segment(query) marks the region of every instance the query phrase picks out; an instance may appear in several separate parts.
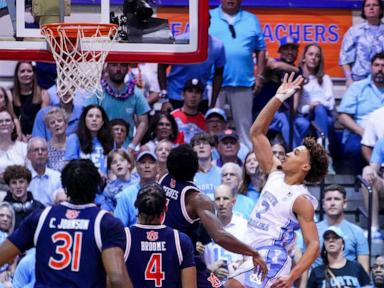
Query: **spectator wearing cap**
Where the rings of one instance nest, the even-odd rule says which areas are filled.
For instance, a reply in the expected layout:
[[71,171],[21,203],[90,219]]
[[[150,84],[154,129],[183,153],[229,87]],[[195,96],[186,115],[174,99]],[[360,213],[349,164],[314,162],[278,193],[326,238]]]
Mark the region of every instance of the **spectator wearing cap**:
[[[226,114],[224,110],[220,108],[211,108],[206,112],[205,116],[205,120],[207,128],[207,132],[215,137],[215,141],[217,141],[218,136],[228,128],[228,119]],[[238,157],[243,161],[249,150],[244,144],[240,142],[240,149],[238,153]],[[216,148],[212,149],[212,160],[216,160],[220,158],[220,156]]]
[[370,280],[368,274],[358,262],[346,259],[343,252],[345,245],[344,235],[340,228],[331,225],[323,234],[324,243],[321,252],[321,256],[323,260],[324,264],[312,270],[306,287],[310,288],[331,287],[370,287]]
[[124,189],[120,194],[118,194],[116,207],[114,211],[114,215],[122,221],[125,226],[129,227],[136,223],[136,218],[137,212],[134,206],[138,191],[143,187],[148,184],[156,182],[157,170],[157,164],[158,166],[157,158],[155,154],[149,151],[143,151],[137,156],[136,161],[136,166],[137,172],[140,178],[139,182],[137,182]]
[[376,258],[374,263],[372,267],[372,273],[373,283],[375,288],[384,288],[384,255],[381,255]]
[[[222,89],[219,95],[217,106],[223,108],[227,103],[231,108],[235,125],[241,141],[250,149],[252,147],[249,135],[249,131],[252,123],[252,105],[254,94],[259,92],[263,84],[262,78],[265,60],[265,51],[266,47],[264,39],[263,32],[257,17],[253,14],[246,11],[241,8],[241,0],[221,0],[221,5],[210,11],[211,19],[211,23],[209,33],[223,41],[225,49],[226,60],[224,69]],[[256,53],[257,61],[257,76],[253,75],[255,70],[253,56]]]
[[240,149],[239,136],[233,129],[228,129],[219,134],[218,139],[218,145],[217,149],[219,154],[219,158],[215,162],[218,167],[222,167],[226,163],[230,162],[235,163],[242,167],[243,164],[241,159],[237,156]]
[[198,188],[206,194],[213,200],[214,199],[213,194],[215,190],[216,186],[220,185],[221,181],[220,180],[220,168],[215,165],[212,161],[212,150],[215,146],[215,141],[212,135],[205,133],[201,133],[194,136],[191,141],[191,145],[197,154],[199,165],[199,169],[195,176],[193,181]]
[[176,109],[182,107],[183,102],[181,97],[184,83],[189,79],[194,78],[200,79],[205,86],[207,85],[212,76],[212,72],[213,70],[212,89],[212,95],[210,105],[208,105],[209,92],[208,86],[203,93],[203,99],[200,104],[199,111],[205,113],[209,106],[214,107],[221,88],[223,77],[223,73],[225,62],[225,54],[224,45],[222,41],[212,35],[208,35],[208,55],[206,60],[202,63],[190,64],[176,64],[170,65],[170,71],[167,76],[166,72],[169,65],[167,64],[158,64],[158,80],[162,95],[161,96],[169,98],[170,108]]
[[[278,88],[281,84],[284,74],[293,72],[298,73],[300,69],[295,64],[298,55],[299,45],[299,41],[297,38],[290,36],[285,36],[280,39],[278,48],[279,58],[268,57],[266,60],[266,66],[263,75],[264,84],[262,89],[259,94],[256,95],[253,102],[253,117],[256,118],[259,113],[272,97],[275,95]],[[285,143],[290,143],[289,115],[288,114],[293,103],[286,101],[275,115],[270,125],[270,133],[272,134],[279,133],[283,138]],[[291,99],[295,99],[298,104],[299,95],[298,93]]]
[[205,89],[205,87],[201,80],[194,78],[186,81],[182,93],[184,99],[182,107],[173,111],[171,114],[175,119],[179,130],[179,132],[183,134],[185,143],[190,143],[190,141],[195,134],[200,133],[206,131],[206,128],[204,116],[198,109],[200,103],[202,99],[202,94]]
[[[367,239],[364,235],[364,231],[358,226],[345,219],[344,209],[347,207],[346,191],[342,185],[330,185],[324,188],[324,194],[322,203],[325,214],[325,219],[316,224],[319,235],[321,235],[331,226],[335,226],[341,230],[344,235],[345,244],[344,251],[345,259],[357,261],[362,265],[367,272],[369,271],[369,261],[368,256],[369,252]],[[302,237],[298,237],[297,245],[304,253],[305,249],[305,246],[302,240]],[[319,256],[312,265],[313,268],[323,264],[322,260]],[[320,237],[320,246],[322,246],[322,238]]]

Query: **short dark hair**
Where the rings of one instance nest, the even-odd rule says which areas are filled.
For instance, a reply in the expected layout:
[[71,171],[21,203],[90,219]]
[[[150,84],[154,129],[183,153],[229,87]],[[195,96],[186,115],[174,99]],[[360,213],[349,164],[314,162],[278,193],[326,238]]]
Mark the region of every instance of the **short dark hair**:
[[151,218],[159,217],[164,210],[166,206],[166,196],[165,192],[162,187],[162,186],[157,183],[153,183],[146,185],[140,189],[137,195],[137,199],[135,201],[134,205],[138,210],[139,214],[143,214],[148,217]]
[[[363,0],[363,2],[361,8],[361,16],[363,19],[367,19],[365,14],[364,11],[364,7],[367,0]],[[381,12],[379,16],[380,19],[383,18],[383,2],[381,0],[377,0],[381,10]]]
[[19,179],[23,178],[23,179],[27,180],[28,183],[30,183],[32,178],[31,172],[25,167],[21,165],[10,165],[5,169],[3,177],[6,184],[9,185],[11,180],[15,179]]
[[66,165],[62,171],[61,179],[63,188],[65,189],[66,193],[69,197],[71,202],[75,204],[84,204],[93,203],[95,199],[96,194],[100,188],[102,181],[101,177],[98,171],[93,162],[88,159],[75,159],[77,160],[72,160]]
[[310,157],[310,162],[311,168],[306,175],[305,180],[309,182],[314,183],[321,181],[326,175],[328,170],[328,155],[324,148],[319,144],[316,141],[313,137],[306,137],[303,141],[303,145],[308,149]]
[[173,149],[172,149],[167,159],[167,168],[170,174],[178,180],[187,181],[192,181],[195,175],[198,170],[198,160],[197,153],[193,150],[191,146],[187,144],[183,144]]
[[196,143],[196,142],[201,141],[205,141],[209,143],[211,147],[215,147],[215,138],[211,134],[204,132],[203,133],[199,133],[194,135],[192,138],[190,142],[191,146],[194,147]]
[[340,192],[343,196],[344,199],[346,199],[347,194],[345,189],[342,185],[336,184],[331,184],[333,185],[329,185],[324,188],[323,194],[324,196],[327,192],[332,191],[336,191]]
[[120,125],[125,127],[128,134],[129,132],[129,125],[124,119],[120,118],[115,118],[109,121],[111,129],[113,126]]
[[372,57],[371,62],[371,66],[375,60],[378,59],[384,59],[384,52],[381,52],[377,53]]

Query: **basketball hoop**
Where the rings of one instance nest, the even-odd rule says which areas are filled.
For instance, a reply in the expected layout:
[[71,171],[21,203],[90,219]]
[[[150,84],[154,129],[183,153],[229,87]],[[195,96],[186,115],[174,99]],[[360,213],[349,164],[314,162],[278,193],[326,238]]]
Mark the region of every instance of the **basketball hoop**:
[[114,24],[90,23],[50,23],[42,26],[41,31],[49,45],[55,61],[57,65],[57,80],[56,80],[58,96],[66,103],[72,100],[76,90],[87,92],[91,96],[96,95],[100,100],[103,96],[102,89],[100,84],[104,63],[109,52],[117,36],[118,26]]

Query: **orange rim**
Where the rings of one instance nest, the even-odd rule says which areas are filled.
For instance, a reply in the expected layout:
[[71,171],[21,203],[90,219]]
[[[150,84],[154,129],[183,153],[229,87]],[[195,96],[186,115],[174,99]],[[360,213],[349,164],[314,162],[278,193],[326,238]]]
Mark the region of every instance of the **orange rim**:
[[67,37],[73,39],[78,37],[78,31],[82,29],[84,37],[91,37],[95,35],[96,31],[100,31],[98,36],[109,36],[111,30],[115,29],[115,34],[117,31],[118,25],[114,24],[98,23],[51,23],[42,25],[41,30],[42,34],[46,36],[52,35],[55,38],[59,38],[62,34],[63,29]]

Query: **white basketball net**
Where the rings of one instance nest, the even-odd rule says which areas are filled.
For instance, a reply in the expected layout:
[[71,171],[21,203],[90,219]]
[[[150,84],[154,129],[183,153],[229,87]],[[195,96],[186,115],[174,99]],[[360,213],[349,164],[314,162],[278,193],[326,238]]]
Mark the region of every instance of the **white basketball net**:
[[95,24],[91,23],[87,24],[66,23],[58,26],[43,25],[41,31],[49,45],[57,66],[57,93],[64,103],[66,103],[72,100],[76,90],[81,91],[90,96],[96,95],[100,100],[103,95],[100,83],[105,60],[115,41],[117,36],[117,26],[109,24],[108,29],[105,29],[106,25],[102,24]]

